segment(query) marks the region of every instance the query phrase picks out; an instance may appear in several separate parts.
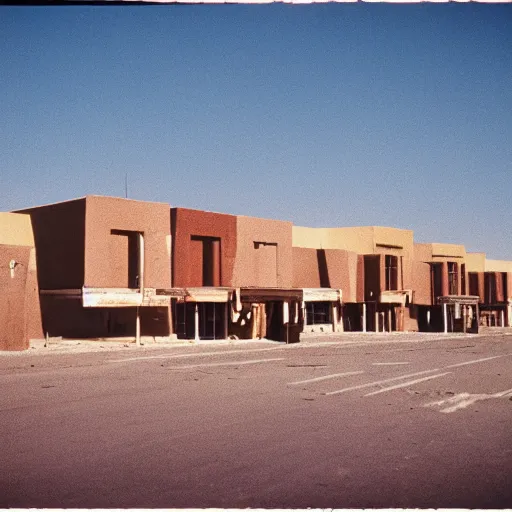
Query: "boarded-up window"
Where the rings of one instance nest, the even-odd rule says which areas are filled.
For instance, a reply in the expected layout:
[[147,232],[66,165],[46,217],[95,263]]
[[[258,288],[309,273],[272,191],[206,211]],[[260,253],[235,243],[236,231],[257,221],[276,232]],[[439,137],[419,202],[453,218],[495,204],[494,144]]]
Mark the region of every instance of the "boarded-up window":
[[448,262],[448,295],[458,295],[458,266],[456,262]]
[[278,287],[278,275],[277,271],[278,267],[277,262],[277,244],[273,243],[254,241],[254,269],[256,281],[255,286],[266,287]]
[[385,290],[397,290],[397,286],[398,268],[398,260],[397,256],[385,255]]

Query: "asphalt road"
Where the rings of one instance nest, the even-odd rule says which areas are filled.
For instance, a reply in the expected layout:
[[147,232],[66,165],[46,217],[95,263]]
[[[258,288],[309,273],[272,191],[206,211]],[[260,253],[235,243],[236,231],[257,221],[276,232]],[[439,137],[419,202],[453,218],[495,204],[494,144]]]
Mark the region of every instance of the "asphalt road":
[[0,507],[123,507],[322,508],[412,507],[512,508],[512,336],[461,336],[452,338],[399,335],[386,337],[368,336],[320,339],[289,346],[272,343],[114,350],[99,352],[5,355],[0,356],[0,428],[2,443],[0,454]]

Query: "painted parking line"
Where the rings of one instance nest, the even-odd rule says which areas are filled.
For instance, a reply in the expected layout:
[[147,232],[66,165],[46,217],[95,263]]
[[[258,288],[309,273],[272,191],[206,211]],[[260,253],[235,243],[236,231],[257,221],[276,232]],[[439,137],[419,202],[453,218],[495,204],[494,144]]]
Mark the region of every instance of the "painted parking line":
[[451,372],[447,372],[438,374],[402,383],[388,387],[369,393],[363,396],[367,397],[398,389],[410,386],[411,385],[430,380],[444,376],[453,373]]
[[158,359],[172,359],[189,358],[207,356],[211,356],[237,354],[244,354],[254,352],[262,352],[283,349],[286,347],[270,347],[272,348],[251,349],[247,349],[223,351],[217,351],[194,353],[186,353],[149,356],[144,356],[111,360],[106,361],[112,363],[149,360]]
[[348,376],[361,374],[365,372],[363,371],[351,371],[353,372],[349,372],[334,374],[327,375],[309,379],[288,383],[288,385],[297,385],[311,383],[335,378]]
[[286,358],[271,358],[269,359],[250,360],[240,361],[235,361],[212,363],[202,363],[190,365],[185,365],[170,367],[168,368],[174,370],[199,368],[208,367],[231,366],[236,366],[254,364],[264,363],[284,360]]
[[495,359],[505,357],[512,355],[511,353],[507,354],[478,359],[455,364],[444,367],[447,368],[453,368],[467,365],[474,364],[481,362],[483,362]]
[[491,399],[508,398],[512,397],[512,388],[504,391],[493,394],[480,394],[460,393],[450,398],[425,404],[424,407],[440,406],[445,407],[439,411],[445,413],[451,413],[468,407],[479,401]]
[[381,384],[385,384],[391,382],[407,378],[422,375],[429,373],[434,373],[440,370],[436,368],[437,369],[427,370],[423,371],[404,375],[378,381],[374,381],[369,383],[349,387],[334,391],[323,393],[326,395],[334,395],[343,393],[355,390],[362,389],[369,387],[377,386]]
[[409,362],[374,362],[376,363],[372,363],[372,365],[379,366],[385,366],[402,365],[407,365],[411,363]]

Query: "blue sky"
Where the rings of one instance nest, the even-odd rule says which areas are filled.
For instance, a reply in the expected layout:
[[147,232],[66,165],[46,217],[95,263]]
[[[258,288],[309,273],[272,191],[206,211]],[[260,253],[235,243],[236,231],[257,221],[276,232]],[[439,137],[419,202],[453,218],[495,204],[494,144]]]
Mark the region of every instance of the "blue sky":
[[127,173],[130,198],[168,202],[176,206],[283,219],[310,226],[390,225],[414,230],[416,240],[466,244],[467,250],[487,252],[489,258],[512,259],[512,6],[471,4],[414,5],[338,5],[196,6],[31,8],[0,8],[0,210],[4,211],[91,194],[124,196]]

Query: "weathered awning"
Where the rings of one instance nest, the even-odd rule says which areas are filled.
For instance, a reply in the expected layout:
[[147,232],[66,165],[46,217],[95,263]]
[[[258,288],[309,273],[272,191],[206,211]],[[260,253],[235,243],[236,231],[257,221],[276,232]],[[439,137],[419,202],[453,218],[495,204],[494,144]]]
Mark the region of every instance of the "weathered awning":
[[94,288],[84,287],[82,290],[82,302],[84,307],[135,307],[139,306],[146,307],[166,307],[169,303],[169,298],[158,296],[154,288],[145,288],[142,293],[140,290],[127,288]]
[[441,296],[437,297],[437,304],[450,304],[471,305],[475,305],[479,303],[479,296],[465,295],[449,295],[445,296]]
[[283,300],[286,301],[293,300],[302,301],[303,293],[302,289],[265,288],[257,288],[248,287],[244,288],[240,288],[240,300],[243,302],[256,302],[279,301]]
[[410,304],[412,297],[412,290],[388,290],[386,291],[382,291],[380,295],[380,302],[382,303],[399,304],[405,306],[409,302]]
[[187,288],[157,289],[158,296],[165,296],[169,298],[176,298],[180,302],[209,302],[224,303],[229,301],[232,290],[230,288],[218,287],[191,287]]
[[305,288],[302,289],[304,302],[342,302],[342,290],[338,289],[326,288]]

